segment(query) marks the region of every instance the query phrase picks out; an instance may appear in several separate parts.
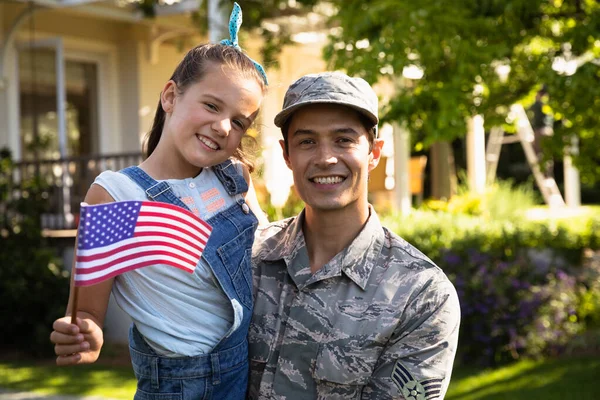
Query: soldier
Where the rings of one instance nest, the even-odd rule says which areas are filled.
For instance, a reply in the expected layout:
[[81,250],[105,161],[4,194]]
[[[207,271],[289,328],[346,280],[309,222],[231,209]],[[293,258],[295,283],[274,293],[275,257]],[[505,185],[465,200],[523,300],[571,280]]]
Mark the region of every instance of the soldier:
[[302,77],[288,88],[282,110],[275,118],[275,124],[282,129],[283,137],[280,141],[287,166],[292,170],[296,190],[305,203],[305,209],[296,217],[273,223],[260,230],[253,249],[254,289],[255,306],[249,334],[250,356],[249,399],[443,399],[448,386],[457,345],[460,311],[456,291],[441,269],[411,245],[382,226],[375,211],[367,199],[369,174],[378,164],[383,143],[377,136],[378,113],[377,96],[366,81],[339,73],[322,73]]

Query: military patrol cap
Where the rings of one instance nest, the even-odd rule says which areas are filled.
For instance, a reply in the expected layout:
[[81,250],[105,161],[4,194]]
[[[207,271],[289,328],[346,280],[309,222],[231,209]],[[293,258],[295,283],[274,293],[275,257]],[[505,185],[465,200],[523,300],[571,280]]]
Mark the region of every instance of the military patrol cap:
[[375,137],[377,137],[378,111],[378,97],[368,83],[362,78],[351,77],[340,72],[324,72],[322,73],[305,75],[294,82],[288,89],[284,98],[283,110],[277,114],[274,121],[275,125],[281,128],[294,112],[303,106],[313,104],[337,104],[350,107],[366,117],[375,125]]

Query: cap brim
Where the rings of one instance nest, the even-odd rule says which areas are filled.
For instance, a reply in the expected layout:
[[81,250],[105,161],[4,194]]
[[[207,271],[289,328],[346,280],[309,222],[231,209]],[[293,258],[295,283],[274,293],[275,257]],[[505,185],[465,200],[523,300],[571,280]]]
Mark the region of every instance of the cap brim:
[[315,104],[337,104],[345,106],[355,110],[356,111],[365,116],[375,125],[377,125],[379,121],[377,116],[365,109],[342,101],[332,100],[313,100],[311,101],[306,101],[297,103],[283,110],[276,115],[274,121],[275,125],[280,128],[284,125],[291,115],[300,108],[304,106]]

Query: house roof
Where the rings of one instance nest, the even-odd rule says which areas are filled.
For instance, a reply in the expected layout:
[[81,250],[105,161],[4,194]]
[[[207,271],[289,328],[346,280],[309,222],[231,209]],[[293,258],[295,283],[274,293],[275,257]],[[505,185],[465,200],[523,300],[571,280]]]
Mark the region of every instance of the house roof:
[[[79,12],[100,17],[117,20],[134,22],[144,19],[143,13],[135,6],[136,0],[12,0],[16,2],[28,4],[34,3],[39,6],[44,7],[60,9],[75,9]],[[166,0],[156,7],[155,11],[157,16],[166,16],[184,14],[198,9],[203,0]]]

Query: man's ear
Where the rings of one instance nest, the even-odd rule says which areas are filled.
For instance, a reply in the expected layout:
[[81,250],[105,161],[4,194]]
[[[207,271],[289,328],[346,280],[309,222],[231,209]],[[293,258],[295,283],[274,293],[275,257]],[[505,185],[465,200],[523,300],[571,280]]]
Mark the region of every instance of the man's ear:
[[282,149],[283,157],[289,169],[292,170],[291,165],[289,159],[289,155],[287,151],[286,150],[285,141],[282,139],[278,141]]
[[369,172],[376,168],[380,160],[384,143],[383,139],[374,139],[370,156],[369,165]]
[[161,105],[165,113],[171,113],[175,104],[176,99],[177,95],[177,85],[173,80],[169,80],[165,85],[161,93],[160,99],[161,101]]

